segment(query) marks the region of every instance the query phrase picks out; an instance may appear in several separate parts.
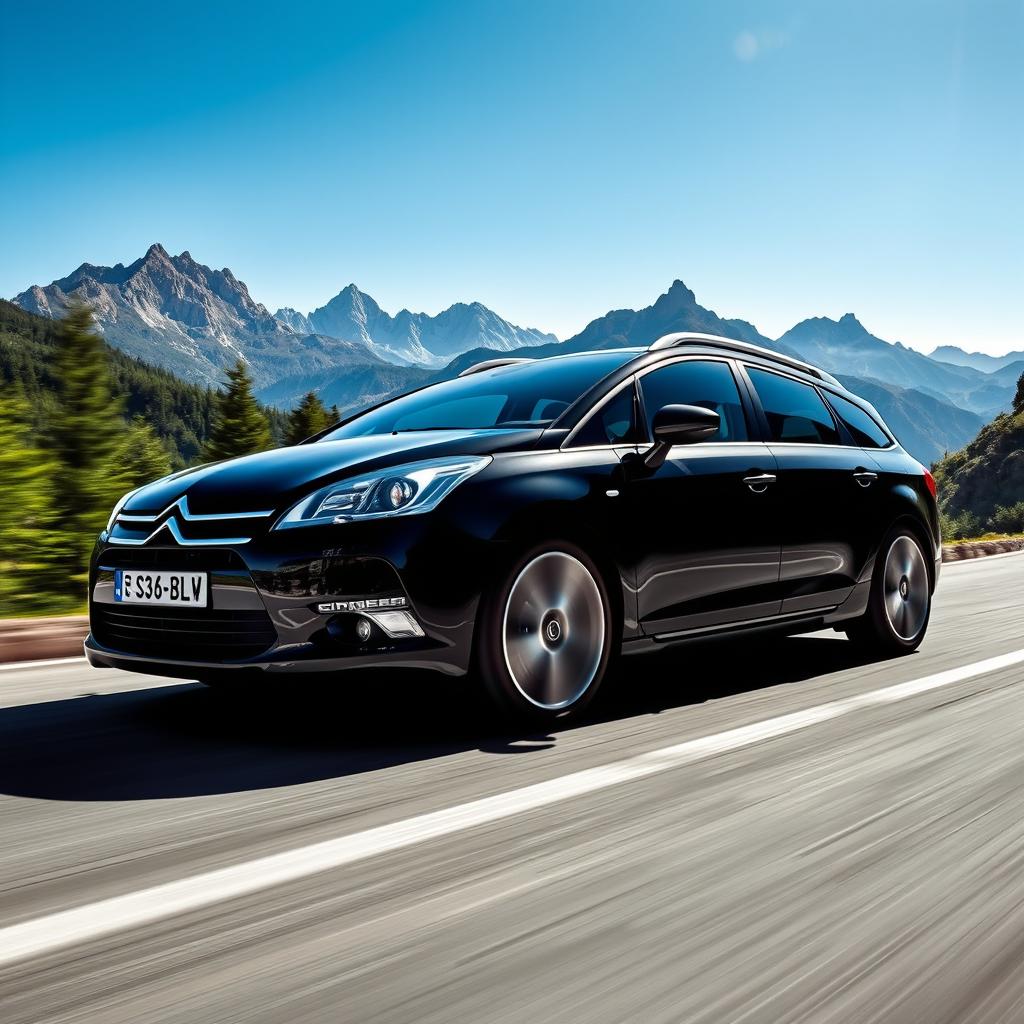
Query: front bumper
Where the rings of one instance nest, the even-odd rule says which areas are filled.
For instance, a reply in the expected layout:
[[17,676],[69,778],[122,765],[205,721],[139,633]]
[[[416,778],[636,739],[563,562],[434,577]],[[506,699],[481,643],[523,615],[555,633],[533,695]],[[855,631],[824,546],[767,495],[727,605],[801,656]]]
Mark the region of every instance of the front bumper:
[[[187,547],[166,543],[129,547],[107,543],[102,537],[95,550],[90,573],[90,634],[84,645],[90,664],[186,679],[227,674],[322,674],[375,667],[425,668],[451,675],[463,675],[469,669],[476,609],[495,559],[495,545],[450,528],[427,515],[339,527],[314,527],[270,533],[241,546]],[[142,572],[152,569],[209,573],[209,607],[186,611],[120,603],[114,600],[114,573],[118,569]],[[423,630],[423,637],[392,638],[375,625],[369,638],[360,639],[355,628],[363,601],[391,603],[406,608]]]

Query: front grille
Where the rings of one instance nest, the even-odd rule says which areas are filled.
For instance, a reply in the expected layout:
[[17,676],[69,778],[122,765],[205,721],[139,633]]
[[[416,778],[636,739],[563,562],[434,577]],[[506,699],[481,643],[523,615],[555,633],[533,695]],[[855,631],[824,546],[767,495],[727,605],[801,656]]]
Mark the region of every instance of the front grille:
[[91,630],[96,640],[105,647],[133,655],[170,658],[179,661],[198,661],[228,662],[252,658],[266,651],[274,642],[276,635],[268,614],[263,610],[205,610],[145,607],[95,603],[91,610]]
[[104,567],[141,570],[146,569],[178,571],[246,571],[245,563],[237,552],[223,548],[194,549],[178,547],[155,547],[107,547],[99,557],[99,564]]

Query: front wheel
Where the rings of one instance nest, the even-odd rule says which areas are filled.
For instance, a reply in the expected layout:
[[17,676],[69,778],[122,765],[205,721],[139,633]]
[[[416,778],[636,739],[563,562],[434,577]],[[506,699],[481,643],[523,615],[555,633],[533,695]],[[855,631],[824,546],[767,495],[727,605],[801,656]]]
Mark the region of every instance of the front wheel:
[[607,588],[599,570],[582,550],[566,542],[543,544],[518,559],[504,577],[499,587],[483,604],[477,625],[477,671],[484,685],[502,710],[539,721],[560,719],[578,713],[594,698],[608,670],[614,633]]
[[926,632],[931,612],[931,581],[925,556],[917,539],[908,529],[900,527],[890,532],[879,549],[866,613],[846,629],[849,638],[869,648],[891,654],[908,653],[918,648]]

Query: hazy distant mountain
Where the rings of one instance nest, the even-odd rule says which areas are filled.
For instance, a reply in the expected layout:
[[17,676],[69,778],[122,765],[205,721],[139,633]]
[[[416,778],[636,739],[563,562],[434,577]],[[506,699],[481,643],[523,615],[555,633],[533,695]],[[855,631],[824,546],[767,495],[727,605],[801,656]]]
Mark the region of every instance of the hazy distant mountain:
[[970,367],[986,373],[991,373],[1002,369],[1011,363],[1024,361],[1024,351],[1012,351],[1000,356],[994,356],[978,352],[968,352],[957,346],[946,345],[937,347],[929,354],[930,358],[950,364]]
[[[791,355],[797,354],[785,346],[759,333],[753,325],[740,319],[724,319],[697,303],[693,292],[677,279],[652,305],[637,311],[629,309],[614,310],[590,322],[580,333],[561,343],[527,347],[517,351],[515,355],[535,358],[572,352],[648,345],[665,334],[685,331],[712,334],[749,342]],[[453,361],[450,368],[456,372],[471,364],[495,356],[492,350],[481,348],[465,352]]]
[[293,408],[308,391],[315,391],[326,406],[336,405],[344,415],[397,394],[415,389],[438,377],[438,371],[379,361],[374,364],[348,364],[331,369],[285,376],[257,390],[257,395],[263,403],[285,410]]
[[981,416],[913,388],[903,388],[893,384],[845,375],[838,378],[849,389],[872,403],[907,451],[926,466],[939,459],[947,452],[959,449],[975,435],[985,421]]
[[713,334],[745,341],[786,352],[786,347],[762,335],[751,323],[738,319],[724,319],[714,312],[698,304],[693,291],[677,279],[653,304],[638,311],[628,309],[611,311],[588,324],[580,333],[563,344],[572,350],[581,351],[594,348],[606,348],[639,345],[646,346],[664,334],[683,331]]
[[246,287],[229,269],[215,270],[196,262],[187,251],[172,258],[160,244],[153,244],[142,258],[131,264],[106,267],[83,264],[74,273],[47,286],[33,286],[12,300],[24,309],[49,317],[59,317],[70,301],[83,301],[92,306],[99,327],[110,344],[151,363],[165,367],[184,379],[213,383],[221,381],[224,368],[241,356],[249,365],[258,384],[289,374],[348,363],[376,363],[382,360],[357,341],[320,337],[315,334],[299,335],[275,319],[263,305],[252,300]]
[[885,341],[869,333],[853,314],[849,313],[837,321],[824,317],[812,318],[799,323],[780,338],[780,343],[797,352],[805,359],[837,375],[848,375],[908,386],[989,418],[1009,406],[1014,390],[1000,378],[969,367],[940,362],[902,345]]
[[423,366],[442,367],[452,356],[473,348],[486,347],[503,353],[525,346],[558,341],[555,336],[532,328],[521,328],[507,321],[480,303],[457,303],[435,316],[403,310],[393,317],[383,311],[372,297],[350,284],[326,304],[305,316],[292,309],[280,309],[276,315],[279,321],[295,330],[305,330],[340,338],[361,341],[384,358],[401,363]]

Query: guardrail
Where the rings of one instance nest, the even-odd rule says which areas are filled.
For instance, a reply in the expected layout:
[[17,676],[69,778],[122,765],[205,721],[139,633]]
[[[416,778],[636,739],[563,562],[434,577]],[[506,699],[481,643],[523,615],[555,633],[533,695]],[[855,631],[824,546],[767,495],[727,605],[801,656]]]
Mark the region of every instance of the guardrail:
[[980,540],[947,544],[943,546],[943,562],[950,562],[1024,550],[1024,538],[1011,538],[998,540]]
[[85,615],[47,618],[0,619],[0,663],[68,657],[82,655],[82,644],[88,631],[88,620]]

